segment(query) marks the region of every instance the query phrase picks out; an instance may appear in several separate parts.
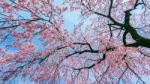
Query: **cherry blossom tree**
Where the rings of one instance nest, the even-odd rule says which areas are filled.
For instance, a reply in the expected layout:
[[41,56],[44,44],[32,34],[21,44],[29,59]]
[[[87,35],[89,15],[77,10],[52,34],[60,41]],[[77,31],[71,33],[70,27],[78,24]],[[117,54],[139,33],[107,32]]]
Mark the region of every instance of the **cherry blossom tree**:
[[[129,84],[135,82],[142,84],[145,84],[143,77],[150,74],[150,49],[150,40],[149,36],[150,28],[150,1],[148,0],[62,0],[61,5],[57,5],[60,0],[1,0],[0,5],[0,46],[4,46],[0,50],[0,79],[1,83],[6,83],[9,81],[21,76],[23,78],[29,77],[33,81],[37,83],[50,83],[48,84],[54,83],[58,84],[60,80],[63,80],[65,84],[103,84],[125,83]],[[80,21],[78,21],[78,24],[74,24],[73,32],[68,32],[67,28],[63,28],[64,21],[63,14],[68,11],[80,12]],[[40,44],[41,42],[41,49],[38,49],[37,44],[33,41],[37,37]],[[15,49],[15,51],[9,51],[9,49]]]

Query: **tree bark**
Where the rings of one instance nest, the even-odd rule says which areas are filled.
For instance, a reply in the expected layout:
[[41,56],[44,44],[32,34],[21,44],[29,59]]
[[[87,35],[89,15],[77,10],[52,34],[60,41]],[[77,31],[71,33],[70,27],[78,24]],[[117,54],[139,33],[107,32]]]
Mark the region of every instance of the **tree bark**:
[[[130,47],[136,47],[141,46],[145,47],[150,48],[150,39],[143,37],[140,35],[138,33],[135,28],[130,25],[130,15],[131,17],[130,11],[132,10],[127,10],[125,13],[125,22],[124,26],[125,30],[123,37],[123,42],[125,46]],[[127,44],[126,41],[126,35],[129,33],[131,35],[133,40],[135,40],[135,42],[130,44]]]

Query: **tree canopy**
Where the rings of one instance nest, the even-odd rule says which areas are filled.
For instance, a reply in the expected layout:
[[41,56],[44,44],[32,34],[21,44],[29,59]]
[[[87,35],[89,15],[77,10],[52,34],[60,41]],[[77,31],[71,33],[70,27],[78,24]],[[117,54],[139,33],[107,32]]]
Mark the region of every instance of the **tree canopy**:
[[[150,0],[1,0],[0,3],[0,79],[1,83],[5,83],[9,82],[15,78],[20,77],[24,78],[29,77],[33,81],[40,84],[47,83],[52,84],[54,83],[59,84],[61,79],[66,84],[112,84],[116,83],[120,84],[123,83],[128,84],[137,82],[141,84],[145,84],[144,77],[150,75],[150,21]],[[68,12],[76,12],[80,13],[80,20],[73,26],[72,31],[68,31],[69,27],[65,27],[63,26],[65,22],[64,14]],[[68,18],[74,20],[73,16]]]

